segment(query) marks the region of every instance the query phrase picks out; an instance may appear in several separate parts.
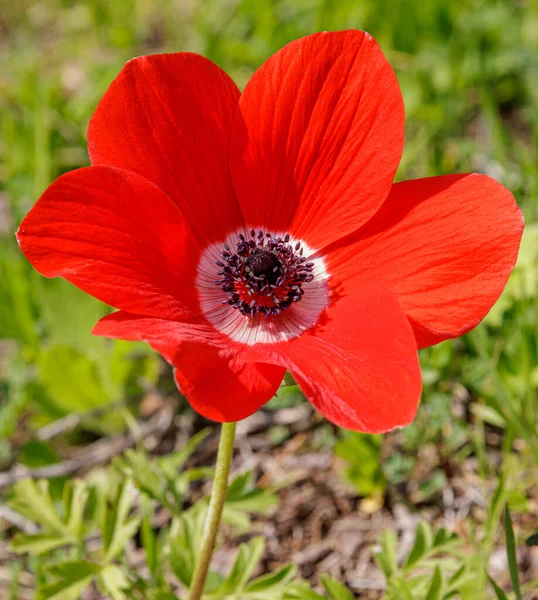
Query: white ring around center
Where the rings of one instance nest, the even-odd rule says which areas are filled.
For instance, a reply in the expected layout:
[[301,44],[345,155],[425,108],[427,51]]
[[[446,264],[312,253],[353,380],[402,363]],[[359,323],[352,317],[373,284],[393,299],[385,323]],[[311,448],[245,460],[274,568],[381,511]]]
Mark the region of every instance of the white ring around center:
[[[328,281],[330,277],[323,259],[315,256],[315,251],[302,240],[290,236],[289,245],[293,247],[297,242],[301,243],[307,261],[313,263],[313,281],[301,283],[304,293],[301,301],[294,303],[278,315],[265,316],[259,313],[254,317],[246,316],[228,304],[221,303],[228,297],[214,282],[219,279],[217,261],[223,261],[220,255],[224,248],[224,242],[234,250],[239,240],[239,233],[249,239],[248,228],[245,232],[236,232],[229,235],[223,242],[210,245],[203,251],[198,267],[196,281],[201,309],[208,320],[217,330],[237,342],[248,345],[276,343],[293,339],[316,325],[323,311],[329,303],[329,292]],[[286,234],[277,233],[274,237],[282,237]]]

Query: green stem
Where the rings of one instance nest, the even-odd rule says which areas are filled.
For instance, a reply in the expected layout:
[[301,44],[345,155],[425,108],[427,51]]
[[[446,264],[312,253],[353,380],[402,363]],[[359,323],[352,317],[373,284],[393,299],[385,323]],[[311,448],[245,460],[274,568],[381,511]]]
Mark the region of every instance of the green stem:
[[228,486],[228,480],[233,452],[236,423],[223,423],[222,427],[216,464],[215,477],[205,524],[201,547],[191,584],[188,600],[200,600],[202,595],[216,541]]

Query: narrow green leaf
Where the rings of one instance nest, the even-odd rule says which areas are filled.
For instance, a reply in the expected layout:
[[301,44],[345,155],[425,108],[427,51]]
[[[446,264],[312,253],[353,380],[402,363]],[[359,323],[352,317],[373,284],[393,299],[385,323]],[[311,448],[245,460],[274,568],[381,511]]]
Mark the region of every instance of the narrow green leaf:
[[30,553],[34,555],[40,555],[51,551],[61,546],[65,545],[66,541],[63,536],[59,537],[52,534],[38,533],[40,534],[31,535],[19,534],[14,537],[10,545],[10,549],[14,552],[19,553]]
[[396,535],[393,530],[388,529],[383,532],[380,541],[381,549],[375,553],[375,559],[388,580],[392,575],[398,572],[397,557],[397,540]]
[[438,564],[435,568],[434,572],[427,595],[426,594],[425,600],[439,600],[441,597],[441,592],[443,583],[443,579],[441,570]]
[[318,594],[313,590],[308,582],[300,580],[300,581],[295,582],[286,587],[284,598],[292,598],[298,600],[326,600],[324,596]]
[[433,547],[437,547],[442,546],[448,542],[450,540],[451,536],[447,531],[445,528],[439,528],[435,534],[432,545]]
[[52,577],[59,578],[69,578],[72,576],[78,576],[86,574],[97,574],[101,571],[102,567],[98,564],[88,561],[68,561],[54,565],[48,568],[48,571]]
[[215,592],[225,594],[237,593],[241,592],[258,564],[265,549],[265,541],[263,537],[257,537],[244,544],[240,545],[233,565],[228,575],[219,586]]
[[515,538],[514,534],[512,521],[508,505],[505,505],[504,522],[508,562],[511,580],[515,594],[517,600],[522,600],[518,569]]
[[497,600],[508,600],[507,596],[504,592],[497,584],[488,573],[487,577],[489,581],[493,588],[497,598]]
[[464,564],[452,574],[448,581],[449,585],[453,585],[457,583],[463,576],[465,573],[466,569],[466,565]]
[[289,583],[295,577],[297,570],[295,565],[287,565],[274,572],[263,575],[251,581],[245,588],[245,593],[255,593],[263,591]]
[[134,489],[130,480],[126,479],[119,487],[116,505],[116,523],[123,523],[126,521],[134,500]]
[[246,532],[250,529],[251,525],[251,520],[248,514],[242,511],[237,511],[230,507],[225,505],[222,516],[222,522],[242,532]]
[[140,517],[134,517],[115,528],[114,534],[110,545],[105,555],[105,561],[108,562],[112,561],[125,547],[128,541],[132,539],[140,527]]
[[140,527],[141,543],[146,555],[146,560],[148,567],[153,575],[154,577],[158,569],[158,556],[157,537],[152,526],[152,519],[153,511],[148,508],[147,507],[146,512],[142,518]]
[[499,519],[500,520],[502,516],[503,506],[506,500],[506,495],[504,479],[502,473],[499,477],[499,482],[488,508],[485,525],[485,536],[484,543],[486,546],[491,543],[493,543],[494,538],[497,534]]
[[252,489],[252,477],[249,471],[239,475],[233,479],[228,488],[226,500],[230,502],[241,499],[246,493]]
[[67,527],[75,539],[82,541],[83,535],[83,522],[84,512],[89,493],[86,483],[81,480],[75,480],[72,484],[65,486],[65,490],[69,490],[69,499],[64,501],[67,508]]
[[185,587],[189,587],[191,582],[193,571],[201,544],[207,506],[205,503],[198,502],[187,511],[181,514],[177,521],[177,530],[169,540],[170,554],[170,564],[174,573]]
[[125,479],[120,485],[111,511],[105,511],[104,522],[102,529],[105,552],[105,561],[110,562],[124,549],[125,545],[135,534],[139,527],[141,518],[137,517],[128,518],[134,499],[134,489],[129,479]]
[[355,596],[345,585],[338,581],[325,575],[321,575],[321,580],[322,584],[332,600],[355,600]]
[[170,566],[174,574],[183,585],[187,588],[189,588],[192,580],[194,565],[192,558],[185,548],[180,545],[178,538],[170,540],[170,557],[169,555]]
[[424,521],[420,521],[417,526],[415,536],[415,540],[412,548],[405,563],[405,568],[407,569],[419,561],[426,553],[431,546],[432,542],[432,531],[430,526]]
[[185,541],[192,557],[194,562],[196,562],[201,546],[208,507],[207,503],[196,503],[188,512],[182,514],[181,522],[183,525],[183,530],[185,537]]

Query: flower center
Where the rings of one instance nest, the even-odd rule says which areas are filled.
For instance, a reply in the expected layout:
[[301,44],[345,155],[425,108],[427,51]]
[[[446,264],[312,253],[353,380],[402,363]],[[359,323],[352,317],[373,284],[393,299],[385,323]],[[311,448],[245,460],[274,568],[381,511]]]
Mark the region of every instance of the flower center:
[[224,244],[220,259],[216,263],[221,269],[218,273],[222,278],[214,282],[229,297],[221,302],[227,304],[252,318],[261,313],[266,317],[279,314],[294,303],[301,301],[304,293],[303,284],[311,282],[314,278],[313,272],[314,264],[303,257],[304,250],[300,242],[291,245],[289,234],[282,237],[261,231],[250,229],[250,236],[238,235],[239,240],[233,250],[228,244]]
[[271,284],[275,284],[279,277],[282,268],[282,264],[274,253],[266,250],[257,249],[245,260],[246,271],[251,272],[253,277],[269,282]]

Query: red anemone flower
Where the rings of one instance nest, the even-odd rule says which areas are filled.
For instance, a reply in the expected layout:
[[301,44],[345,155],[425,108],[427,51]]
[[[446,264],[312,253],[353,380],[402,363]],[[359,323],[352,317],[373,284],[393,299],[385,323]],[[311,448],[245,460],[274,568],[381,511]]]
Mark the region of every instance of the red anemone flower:
[[257,70],[242,93],[221,69],[202,56],[186,53],[145,56],[129,61],[102,98],[88,128],[88,145],[92,166],[64,174],[46,190],[19,228],[18,239],[23,252],[38,271],[47,277],[62,276],[89,294],[120,310],[99,321],[93,334],[149,343],[174,366],[177,384],[197,412],[219,422],[235,421],[249,416],[275,394],[286,370],[291,372],[308,399],[329,420],[348,429],[380,433],[412,422],[422,389],[417,349],[464,334],[480,322],[499,296],[516,261],[524,221],[511,193],[491,178],[475,174],[435,177],[392,184],[404,144],[404,107],[396,76],[373,37],[359,30],[311,35],[286,45]]

